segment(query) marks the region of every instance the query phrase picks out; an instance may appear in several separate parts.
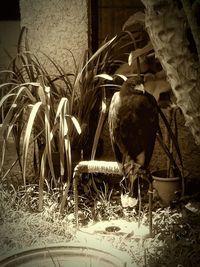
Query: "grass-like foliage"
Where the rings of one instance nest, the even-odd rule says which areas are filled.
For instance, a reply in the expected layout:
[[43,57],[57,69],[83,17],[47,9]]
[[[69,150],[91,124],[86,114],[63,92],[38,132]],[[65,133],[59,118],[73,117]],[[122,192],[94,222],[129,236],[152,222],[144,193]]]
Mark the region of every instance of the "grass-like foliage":
[[[65,189],[63,198],[62,207],[64,206],[70,188],[74,162],[73,158],[77,151],[79,161],[82,154],[84,158],[94,158],[103,124],[106,117],[107,108],[106,103],[106,91],[110,85],[108,81],[110,76],[107,74],[113,74],[113,69],[119,64],[118,55],[123,52],[125,45],[123,40],[128,38],[127,46],[134,42],[126,32],[121,33],[110,40],[104,42],[100,48],[93,55],[87,50],[78,67],[74,59],[75,73],[68,72],[47,55],[41,52],[42,55],[32,53],[29,48],[26,28],[22,28],[17,49],[17,56],[12,58],[8,68],[0,73],[2,82],[0,87],[2,98],[0,102],[0,108],[4,115],[2,119],[1,130],[3,140],[3,144],[1,166],[1,172],[4,163],[6,148],[6,144],[9,136],[13,136],[23,179],[24,185],[28,184],[26,174],[28,153],[32,148],[32,162],[34,167],[35,177],[38,178],[39,186],[39,209],[42,209],[44,182],[51,183],[54,188],[60,186]],[[45,59],[51,67],[51,73],[44,62],[41,62],[41,58]],[[129,56],[125,54],[125,59]],[[55,156],[57,163],[55,165]]]
[[53,158],[53,154],[57,153],[59,159],[60,173],[59,178],[61,182],[65,182],[69,185],[72,172],[71,153],[71,136],[73,127],[80,135],[81,131],[79,123],[72,113],[73,81],[76,75],[69,73],[65,73],[64,70],[47,56],[46,57],[54,67],[55,75],[50,75],[46,69],[36,56],[29,51],[27,39],[26,30],[27,29],[23,28],[19,39],[18,52],[16,57],[11,61],[10,68],[2,73],[5,81],[0,87],[5,93],[0,102],[0,107],[5,110],[5,116],[3,120],[2,126],[3,146],[1,167],[3,166],[6,147],[6,142],[11,132],[14,137],[18,159],[20,163],[24,184],[26,186],[26,179],[27,159],[29,147],[32,142],[33,146],[33,159],[35,174],[39,179],[40,188],[39,189],[41,196],[39,206],[41,210],[42,207],[42,199],[44,179],[47,179],[49,170],[55,186],[59,184],[55,172]]
[[[57,191],[52,194],[45,193],[44,207],[42,212],[37,213],[37,201],[38,197],[36,188],[37,186],[30,185],[25,189],[23,185],[16,191],[13,187],[9,190],[5,189],[0,182],[0,213],[2,222],[1,227],[1,236],[0,243],[1,247],[0,256],[6,256],[10,253],[15,254],[18,250],[47,245],[50,243],[55,244],[72,240],[78,240],[78,232],[75,231],[74,224],[73,208],[71,207],[68,213],[61,215],[59,212],[59,207],[57,199]],[[153,228],[155,235],[153,238],[141,238],[136,236],[135,229],[131,228],[132,232],[129,235],[102,231],[105,228],[96,227],[95,229],[101,231],[92,233],[93,237],[105,243],[107,241],[112,247],[128,253],[132,261],[136,263],[138,267],[147,266],[171,266],[199,266],[200,258],[199,231],[200,233],[199,215],[192,212],[186,209],[173,209],[169,208],[153,210]],[[90,222],[97,220],[125,220],[137,226],[138,215],[132,210],[122,207],[119,202],[119,197],[117,198],[107,190],[105,184],[101,196],[98,200],[95,207],[91,205],[86,205],[81,209],[81,213],[85,218],[89,217]],[[142,213],[142,225],[148,226],[148,214],[145,208]],[[73,199],[70,199],[71,205],[73,205]],[[84,218],[81,223],[85,225]],[[87,232],[87,228],[81,230]],[[84,242],[81,238],[79,242]]]

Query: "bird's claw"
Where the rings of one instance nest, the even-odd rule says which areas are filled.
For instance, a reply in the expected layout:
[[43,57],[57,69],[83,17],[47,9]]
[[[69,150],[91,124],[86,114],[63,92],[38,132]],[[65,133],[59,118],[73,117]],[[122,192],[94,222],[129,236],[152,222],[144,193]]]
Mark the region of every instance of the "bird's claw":
[[131,197],[128,193],[126,194],[121,194],[121,199],[122,207],[127,208],[125,207],[130,207],[132,208],[136,206],[138,202],[138,199]]

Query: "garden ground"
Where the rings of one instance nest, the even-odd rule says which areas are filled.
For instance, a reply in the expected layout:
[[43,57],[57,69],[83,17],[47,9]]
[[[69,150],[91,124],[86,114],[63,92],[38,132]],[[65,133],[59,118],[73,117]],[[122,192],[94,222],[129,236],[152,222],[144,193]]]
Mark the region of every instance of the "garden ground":
[[[42,212],[38,212],[38,185],[34,183],[34,178],[29,172],[30,178],[30,183],[26,188],[21,185],[17,165],[12,170],[0,183],[0,257],[4,257],[9,254],[15,253],[19,250],[35,246],[46,246],[50,244],[67,243],[71,241],[82,243],[81,236],[82,232],[76,230],[75,225],[73,191],[70,192],[65,211],[61,216],[59,211],[61,196],[59,190],[46,190],[44,194],[44,203]],[[153,229],[154,237],[148,238],[142,235],[138,237],[133,233],[118,234],[117,232],[92,232],[94,238],[109,245],[114,248],[127,253],[132,261],[138,265],[138,267],[147,266],[154,267],[158,266],[185,267],[200,266],[200,195],[198,192],[198,184],[195,184],[194,191],[190,190],[189,194],[175,204],[171,207],[163,208],[159,207],[158,203],[154,200],[153,211]],[[117,220],[119,223],[121,220],[138,224],[138,212],[136,209],[124,208],[121,206],[120,195],[117,187],[112,188],[106,183],[100,184],[100,189],[98,194],[88,187],[83,187],[80,192],[79,218],[82,231],[87,233],[96,223]],[[140,223],[145,227],[140,229],[148,229],[148,203],[143,202]],[[13,153],[8,152],[6,157],[13,157]],[[4,172],[9,168],[5,166]]]
[[[137,263],[140,266],[183,266],[187,267],[191,266],[200,266],[200,214],[199,210],[197,201],[193,196],[188,198],[174,207],[160,208],[155,206],[153,212],[153,225],[154,237],[150,238],[141,237],[137,237],[133,234],[128,235],[124,234],[110,233],[95,234],[97,239],[110,244],[114,248],[127,252],[133,262]],[[0,198],[0,256],[5,256],[9,253],[15,253],[15,251],[33,246],[42,246],[75,240],[79,243],[80,231],[76,231],[73,208],[73,196],[71,194],[68,200],[68,207],[62,216],[59,212],[59,198],[57,192],[51,193],[45,193],[44,204],[44,208],[42,212],[37,212],[37,204],[38,198],[37,189],[37,185],[31,185],[27,186],[26,194],[23,185],[16,190],[13,186],[8,187],[1,183]],[[101,197],[96,200],[96,205],[88,205],[86,199],[82,199],[79,213],[80,223],[86,229],[95,223],[94,221],[126,220],[128,222],[138,222],[138,212],[131,209],[121,207],[120,202],[120,198],[113,192],[109,198]],[[148,210],[144,207],[140,220],[142,225],[148,226]]]

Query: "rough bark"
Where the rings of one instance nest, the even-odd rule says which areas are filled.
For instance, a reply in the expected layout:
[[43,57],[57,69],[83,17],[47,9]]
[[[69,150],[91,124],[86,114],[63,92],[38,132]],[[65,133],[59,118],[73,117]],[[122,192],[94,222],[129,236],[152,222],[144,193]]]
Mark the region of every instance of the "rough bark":
[[[190,4],[190,0],[182,0],[182,4],[186,15],[188,20],[189,26],[190,26],[193,37],[196,44],[196,48],[198,53],[199,63],[200,61],[200,26],[198,24],[197,20],[197,16],[195,14],[195,1],[193,5]],[[198,10],[197,11],[198,13]]]
[[170,0],[141,0],[146,7],[145,24],[153,46],[157,57],[158,57],[162,66],[165,71],[173,92],[177,100],[177,104],[181,109],[185,118],[186,124],[190,129],[198,146],[200,143],[200,67],[192,56],[188,48],[188,44],[185,33],[185,20],[177,6]]

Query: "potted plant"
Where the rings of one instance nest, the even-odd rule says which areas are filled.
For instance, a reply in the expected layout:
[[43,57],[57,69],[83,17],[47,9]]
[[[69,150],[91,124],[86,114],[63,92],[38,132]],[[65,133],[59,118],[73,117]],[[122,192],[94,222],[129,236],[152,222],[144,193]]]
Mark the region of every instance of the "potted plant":
[[[168,120],[159,106],[159,112],[164,124],[166,130],[164,136],[159,132],[157,138],[160,144],[164,151],[167,158],[166,163],[166,168],[152,172],[153,181],[153,185],[160,200],[160,204],[163,206],[169,206],[171,202],[177,199],[177,197],[184,194],[184,186],[183,167],[182,158],[178,142],[178,130],[176,118],[177,118],[177,112],[181,110],[175,105],[168,105],[165,109]],[[174,132],[172,129],[174,124]]]

